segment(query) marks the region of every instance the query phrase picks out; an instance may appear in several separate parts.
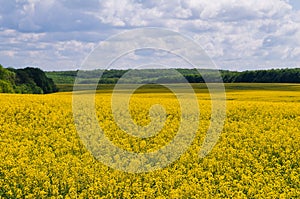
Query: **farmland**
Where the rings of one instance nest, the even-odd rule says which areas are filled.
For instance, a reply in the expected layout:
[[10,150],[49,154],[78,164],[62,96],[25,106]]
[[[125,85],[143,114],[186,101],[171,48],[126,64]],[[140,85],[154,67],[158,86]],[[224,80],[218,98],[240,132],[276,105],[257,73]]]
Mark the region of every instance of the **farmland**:
[[[45,95],[17,94],[0,94],[0,157],[2,161],[0,165],[0,197],[9,198],[45,198],[49,197],[58,198],[130,198],[134,197],[143,198],[221,198],[225,197],[242,198],[296,198],[300,196],[300,84],[226,84],[227,105],[225,122],[222,133],[216,145],[211,152],[205,158],[199,158],[198,153],[209,125],[211,103],[209,94],[204,85],[194,84],[201,113],[200,118],[200,124],[195,138],[188,150],[176,161],[162,169],[147,173],[128,173],[113,169],[96,160],[83,144],[76,130],[72,109],[72,93],[66,92]],[[96,103],[98,120],[108,138],[113,141],[115,145],[126,150],[141,153],[157,150],[165,145],[175,136],[178,129],[179,117],[180,112],[176,98],[171,92],[151,87],[139,89],[132,97],[130,109],[132,117],[136,124],[145,125],[149,122],[148,111],[151,105],[158,103],[164,106],[168,116],[166,120],[167,124],[160,133],[153,137],[145,139],[132,137],[119,130],[113,121],[110,110],[111,95],[112,87],[108,85],[103,89],[96,92]]]

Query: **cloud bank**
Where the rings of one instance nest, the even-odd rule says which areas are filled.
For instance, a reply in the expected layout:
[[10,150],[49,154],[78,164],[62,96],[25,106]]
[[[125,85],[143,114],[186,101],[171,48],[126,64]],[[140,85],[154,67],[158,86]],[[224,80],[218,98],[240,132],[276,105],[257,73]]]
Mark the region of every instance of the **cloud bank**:
[[51,0],[47,1],[35,0],[0,0],[0,63],[6,66],[20,67],[29,66],[38,66],[45,70],[58,70],[77,69],[84,59],[97,44],[112,35],[125,30],[142,27],[160,27],[177,31],[192,38],[199,43],[216,64],[221,68],[235,70],[271,68],[300,67],[300,14],[298,2],[278,0],[209,0],[181,0],[175,1],[159,0],[155,1],[137,0]]

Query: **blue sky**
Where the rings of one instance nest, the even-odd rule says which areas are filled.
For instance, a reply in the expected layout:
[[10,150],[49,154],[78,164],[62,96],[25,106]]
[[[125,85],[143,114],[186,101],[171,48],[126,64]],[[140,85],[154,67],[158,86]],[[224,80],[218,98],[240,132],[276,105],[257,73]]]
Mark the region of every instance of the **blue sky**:
[[0,0],[0,64],[6,67],[15,67],[36,66],[46,70],[62,70],[77,69],[88,54],[100,42],[112,35],[131,29],[145,27],[161,27],[180,32],[196,41],[212,59],[218,67],[223,69],[238,70],[274,68],[300,67],[300,0],[294,0],[172,0],[160,0],[154,1],[144,0],[18,0]]

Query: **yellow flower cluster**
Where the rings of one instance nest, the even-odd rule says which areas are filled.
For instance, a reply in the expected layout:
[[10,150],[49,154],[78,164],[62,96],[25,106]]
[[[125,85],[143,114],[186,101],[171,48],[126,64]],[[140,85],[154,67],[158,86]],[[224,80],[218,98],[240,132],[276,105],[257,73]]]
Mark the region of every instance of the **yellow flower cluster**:
[[[46,95],[28,95],[0,94],[0,198],[180,198],[296,198],[300,196],[300,96],[299,92],[277,91],[252,91],[236,92],[232,91],[227,94],[227,116],[223,131],[216,145],[208,155],[201,159],[198,155],[207,130],[209,126],[211,104],[207,93],[197,94],[201,114],[196,137],[187,151],[176,161],[162,169],[147,173],[127,173],[113,169],[100,162],[90,153],[82,142],[75,127],[72,109],[72,93],[61,93]],[[178,131],[181,111],[175,96],[170,93],[144,93],[135,94],[130,102],[130,113],[134,123],[144,126],[150,124],[149,108],[155,104],[161,104],[165,109],[166,115],[164,127],[154,136],[147,138],[140,138],[129,135],[116,125],[110,108],[111,94],[107,93],[101,93],[96,95],[97,118],[107,137],[117,146],[127,151],[143,153],[155,151],[169,143]],[[109,158],[119,159],[118,155]]]

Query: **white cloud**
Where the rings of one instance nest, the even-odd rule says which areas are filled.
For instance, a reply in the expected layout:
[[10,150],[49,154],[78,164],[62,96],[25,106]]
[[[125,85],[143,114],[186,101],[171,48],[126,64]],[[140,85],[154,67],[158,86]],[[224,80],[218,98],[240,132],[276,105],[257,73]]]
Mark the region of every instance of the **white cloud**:
[[69,69],[79,64],[93,47],[100,41],[120,31],[140,27],[156,26],[179,31],[193,38],[201,45],[217,64],[224,68],[240,66],[246,69],[255,66],[285,66],[289,64],[295,67],[299,61],[300,27],[300,11],[292,7],[287,1],[277,0],[209,0],[182,0],[174,1],[160,0],[156,1],[140,0],[86,0],[25,0],[21,1],[13,0],[0,0],[0,63],[10,66],[14,65],[20,67],[26,65],[36,64],[45,69]]

